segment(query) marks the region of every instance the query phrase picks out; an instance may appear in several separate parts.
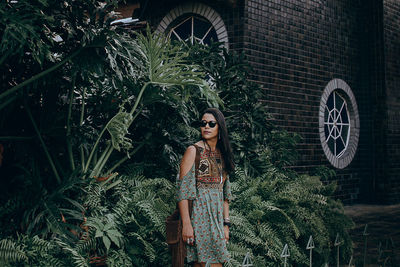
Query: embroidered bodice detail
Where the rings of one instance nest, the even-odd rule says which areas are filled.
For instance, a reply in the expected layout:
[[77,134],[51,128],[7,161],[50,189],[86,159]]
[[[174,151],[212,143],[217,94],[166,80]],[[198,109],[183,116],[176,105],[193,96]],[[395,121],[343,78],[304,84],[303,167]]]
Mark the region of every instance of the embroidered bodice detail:
[[[222,190],[223,186],[223,182],[226,180],[223,169],[224,164],[223,163],[223,159],[219,151],[210,151],[206,149],[200,147],[200,158],[199,162],[198,175],[196,181],[198,188],[217,188]],[[221,174],[223,179],[221,182]]]

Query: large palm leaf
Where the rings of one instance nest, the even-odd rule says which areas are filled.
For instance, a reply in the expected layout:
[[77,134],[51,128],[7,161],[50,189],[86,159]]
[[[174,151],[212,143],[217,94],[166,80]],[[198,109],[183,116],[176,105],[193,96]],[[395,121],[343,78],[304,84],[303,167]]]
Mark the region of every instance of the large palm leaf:
[[146,34],[137,33],[137,42],[136,57],[141,61],[141,66],[137,66],[143,70],[146,77],[150,83],[165,86],[173,86],[180,85],[185,86],[191,84],[201,86],[205,86],[203,74],[196,65],[192,65],[184,61],[188,54],[182,51],[179,46],[173,46],[168,38],[160,34],[151,33],[148,27],[146,33]]

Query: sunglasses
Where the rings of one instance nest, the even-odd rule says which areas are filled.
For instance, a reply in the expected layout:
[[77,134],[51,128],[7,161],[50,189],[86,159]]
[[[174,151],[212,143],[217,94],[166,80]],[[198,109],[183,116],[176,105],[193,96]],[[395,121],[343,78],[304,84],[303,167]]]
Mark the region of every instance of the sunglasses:
[[214,121],[210,121],[208,122],[204,120],[203,119],[200,123],[200,127],[206,127],[207,123],[208,124],[210,128],[214,128],[217,124],[218,123]]

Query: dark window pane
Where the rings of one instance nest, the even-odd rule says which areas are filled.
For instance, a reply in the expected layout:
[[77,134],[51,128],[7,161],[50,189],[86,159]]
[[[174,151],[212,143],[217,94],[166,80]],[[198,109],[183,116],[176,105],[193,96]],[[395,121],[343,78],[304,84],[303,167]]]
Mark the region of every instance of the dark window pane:
[[344,101],[340,96],[339,94],[335,93],[336,94],[335,99],[336,108],[339,112],[340,111],[344,102]]
[[328,139],[329,135],[329,129],[328,125],[325,125],[324,128],[325,134],[325,138]]
[[329,111],[326,107],[325,109],[324,116],[324,122],[328,122],[329,116]]
[[347,143],[347,139],[349,134],[349,131],[350,127],[345,125],[344,124],[342,131],[342,136],[343,140]]
[[341,138],[338,138],[336,143],[337,155],[341,153],[344,149],[345,148],[345,144],[343,142]]
[[344,107],[341,113],[342,121],[344,123],[349,123],[349,120],[347,112],[347,107]]
[[218,40],[218,39],[215,29],[213,28],[208,34],[204,40],[204,44],[211,44],[213,42],[217,42]]
[[334,139],[331,138],[328,142],[328,146],[331,152],[334,154]]
[[331,94],[328,98],[326,105],[329,110],[332,110],[334,106],[333,103],[333,94]]
[[191,23],[192,23],[191,19],[189,19],[187,20],[176,28],[174,30],[182,40],[187,40],[191,35]]
[[201,39],[201,38],[205,37],[204,36],[207,32],[210,27],[211,26],[212,26],[210,22],[206,21],[206,20],[201,18],[195,17],[194,20],[194,28],[195,36]]
[[334,127],[333,134],[334,138],[336,139],[339,135],[339,131],[337,127]]

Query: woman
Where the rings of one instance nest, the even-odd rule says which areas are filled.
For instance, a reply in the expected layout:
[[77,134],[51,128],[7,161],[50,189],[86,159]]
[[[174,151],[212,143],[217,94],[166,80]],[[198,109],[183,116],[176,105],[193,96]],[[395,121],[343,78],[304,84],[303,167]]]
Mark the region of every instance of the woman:
[[[204,267],[207,262],[216,267],[229,260],[229,256],[226,245],[229,239],[229,229],[230,225],[229,214],[229,202],[232,198],[228,173],[233,173],[234,167],[233,157],[224,117],[220,110],[214,108],[210,108],[205,110],[201,120],[201,130],[202,140],[193,145],[188,147],[182,159],[180,169],[180,177],[178,189],[178,203],[183,225],[182,232],[182,238],[187,244],[187,261],[194,264],[195,267]],[[195,171],[195,161],[197,149],[199,153],[199,162],[197,171]],[[188,200],[193,200],[193,213],[189,216],[189,207]]]

